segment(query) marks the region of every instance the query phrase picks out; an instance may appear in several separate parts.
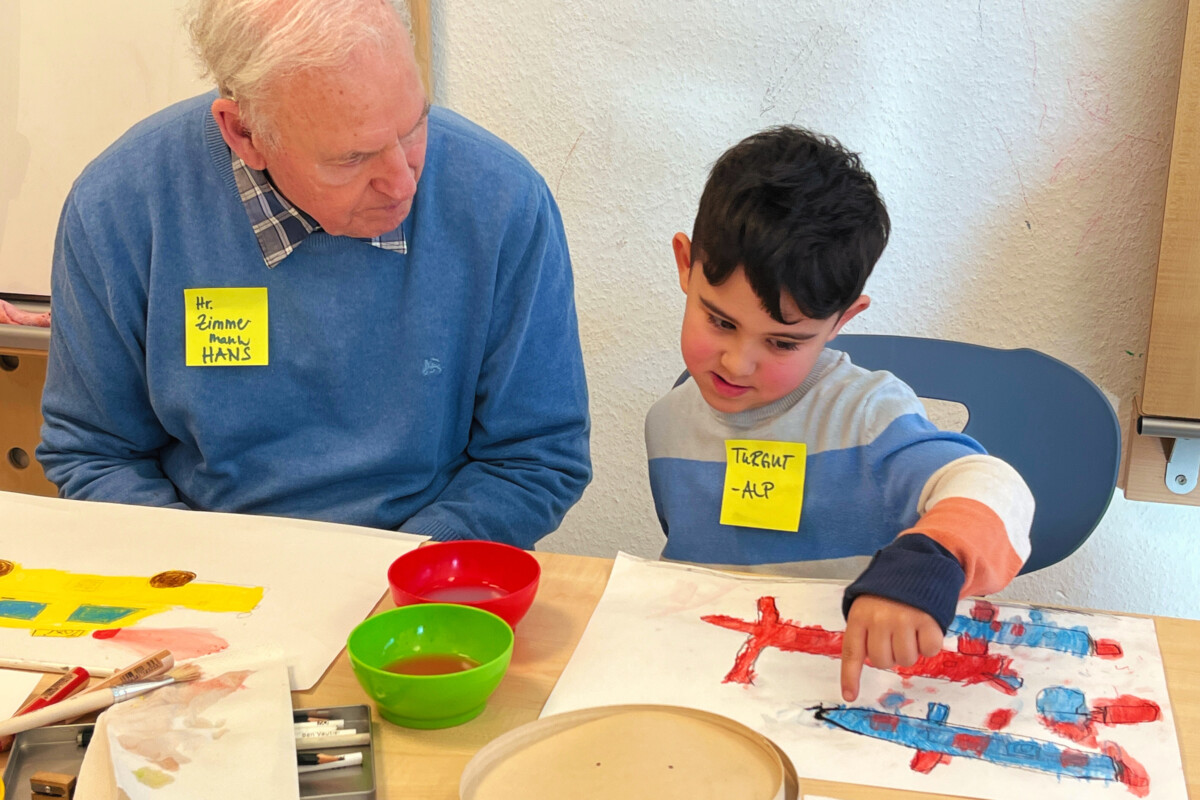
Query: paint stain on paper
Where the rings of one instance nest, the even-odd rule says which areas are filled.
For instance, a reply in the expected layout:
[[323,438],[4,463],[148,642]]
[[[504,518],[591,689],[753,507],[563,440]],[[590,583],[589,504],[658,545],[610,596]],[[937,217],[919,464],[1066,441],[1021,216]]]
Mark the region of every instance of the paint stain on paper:
[[229,647],[228,642],[211,630],[200,628],[135,628],[98,630],[91,635],[94,639],[113,642],[140,656],[147,656],[164,649],[170,650],[177,662],[222,652]]
[[993,731],[997,731],[1002,730],[1009,725],[1016,713],[1015,709],[1002,708],[992,711],[988,716],[986,722],[987,728]]
[[174,782],[174,778],[161,770],[149,767],[143,767],[133,772],[134,777],[141,783],[152,789],[160,789]]
[[178,772],[181,765],[191,762],[187,754],[203,743],[218,740],[226,733],[224,720],[209,720],[203,715],[209,708],[243,687],[252,670],[229,671],[212,678],[165,688],[145,695],[135,713],[128,713],[120,718],[121,730],[116,730],[117,721],[112,722],[112,730],[120,747],[143,758],[164,772]]

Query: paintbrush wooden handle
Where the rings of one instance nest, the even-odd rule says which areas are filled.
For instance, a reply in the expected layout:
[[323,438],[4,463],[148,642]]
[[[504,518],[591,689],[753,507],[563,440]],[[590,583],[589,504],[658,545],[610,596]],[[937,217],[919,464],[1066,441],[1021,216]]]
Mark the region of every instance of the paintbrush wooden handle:
[[80,716],[107,708],[114,703],[114,693],[110,690],[93,692],[76,695],[61,702],[33,712],[13,717],[0,723],[0,736],[11,735],[61,721],[73,717]]
[[174,667],[174,661],[171,651],[163,649],[115,672],[108,678],[88,688],[86,692],[90,693],[120,685],[145,681],[168,672]]

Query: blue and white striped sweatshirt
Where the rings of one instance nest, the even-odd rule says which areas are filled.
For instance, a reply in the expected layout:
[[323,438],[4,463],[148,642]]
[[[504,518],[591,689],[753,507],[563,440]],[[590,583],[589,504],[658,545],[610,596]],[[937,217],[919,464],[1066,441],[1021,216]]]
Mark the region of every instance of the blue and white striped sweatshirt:
[[[790,394],[766,406],[730,415],[711,409],[690,377],[651,407],[645,428],[651,486],[658,518],[667,537],[663,558],[746,569],[763,564],[772,572],[845,578],[838,561],[877,554],[850,591],[847,604],[863,592],[888,597],[927,611],[945,627],[960,595],[996,592],[1013,579],[1028,556],[1033,499],[1020,475],[1004,462],[990,456],[971,437],[935,428],[912,389],[888,372],[870,372],[852,364],[846,354],[826,348],[805,381]],[[720,524],[728,439],[805,442],[807,451],[803,504],[798,530],[785,532]],[[857,571],[867,559],[848,562]],[[816,570],[801,562],[819,562]]]

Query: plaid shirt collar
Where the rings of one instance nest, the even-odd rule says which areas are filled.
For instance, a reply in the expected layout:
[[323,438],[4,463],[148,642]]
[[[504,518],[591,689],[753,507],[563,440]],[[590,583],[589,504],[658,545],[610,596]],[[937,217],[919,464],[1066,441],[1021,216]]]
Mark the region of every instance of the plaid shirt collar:
[[[312,233],[320,229],[320,225],[306,213],[294,206],[275,189],[264,172],[250,168],[236,154],[232,154],[232,168],[241,200],[247,213],[267,267],[272,269],[291,253]],[[400,225],[394,230],[368,240],[371,245],[398,253],[407,253],[407,243]]]

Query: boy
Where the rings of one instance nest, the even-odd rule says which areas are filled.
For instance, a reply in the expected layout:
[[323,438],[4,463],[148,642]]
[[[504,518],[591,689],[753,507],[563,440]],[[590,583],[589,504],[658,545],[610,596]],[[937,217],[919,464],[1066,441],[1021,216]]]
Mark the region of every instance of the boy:
[[875,555],[845,593],[841,689],[847,702],[856,699],[864,658],[885,669],[938,653],[960,596],[1000,591],[1017,573],[1028,556],[1033,497],[1017,472],[962,434],[938,431],[909,387],[887,372],[869,372],[851,364],[847,355],[825,347],[849,320],[870,306],[863,286],[887,242],[891,222],[874,181],[855,156],[834,140],[794,127],[779,127],[750,136],[725,153],[714,165],[702,195],[692,238],[677,232],[673,244],[681,287],[687,296],[680,347],[690,376],[652,407],[645,422],[650,478],[657,514],[668,538],[663,558],[741,568],[761,563],[780,573],[799,563]]

